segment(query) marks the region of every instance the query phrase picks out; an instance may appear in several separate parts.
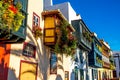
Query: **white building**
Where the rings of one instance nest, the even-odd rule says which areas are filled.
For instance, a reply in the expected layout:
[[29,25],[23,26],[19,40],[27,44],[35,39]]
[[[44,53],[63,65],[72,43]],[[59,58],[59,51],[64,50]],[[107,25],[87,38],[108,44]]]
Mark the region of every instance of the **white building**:
[[[81,16],[75,12],[73,8],[72,7],[69,2],[66,2],[58,4],[53,5],[52,2],[52,0],[44,0],[45,4],[44,2],[44,10],[51,10],[60,9],[60,10],[62,13],[66,18],[69,22],[71,25],[71,20],[81,19]],[[48,6],[48,4],[49,4],[49,5]]]

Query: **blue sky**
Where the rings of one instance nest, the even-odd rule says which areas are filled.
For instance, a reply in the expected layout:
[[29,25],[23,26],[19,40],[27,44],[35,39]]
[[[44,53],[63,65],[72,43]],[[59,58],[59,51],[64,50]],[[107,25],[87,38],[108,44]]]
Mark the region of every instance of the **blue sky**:
[[70,2],[71,5],[76,12],[81,15],[82,18],[85,23],[91,31],[92,32],[96,32],[98,36],[99,39],[104,39],[104,41],[108,42],[108,43],[113,51],[120,51],[120,0],[53,0],[53,4],[57,4],[65,2]]

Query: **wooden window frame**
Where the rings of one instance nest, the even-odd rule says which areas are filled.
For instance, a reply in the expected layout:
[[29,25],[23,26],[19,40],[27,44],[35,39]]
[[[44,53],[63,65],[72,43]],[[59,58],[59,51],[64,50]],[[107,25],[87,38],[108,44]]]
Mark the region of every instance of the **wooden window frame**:
[[[24,42],[23,46],[23,50],[22,55],[29,57],[35,58],[36,54],[36,46],[27,42]],[[32,46],[34,49],[33,53],[34,51],[33,56],[26,55],[24,54],[24,50],[25,48],[28,44]]]
[[[32,25],[33,27],[38,26],[40,26],[40,17],[34,12],[33,11],[33,16]],[[38,25],[34,25],[34,20],[35,22],[34,17],[34,16],[38,18]]]
[[[69,71],[65,71],[65,80],[69,80]],[[66,77],[66,75],[68,76]],[[66,73],[68,73],[66,74]],[[67,79],[66,78],[67,78]]]
[[21,60],[20,63],[19,76],[19,80],[20,80],[21,73],[20,75],[21,71],[21,67],[22,63],[27,63],[32,64],[36,64],[37,68],[36,66],[36,75],[35,80],[37,80],[38,70],[37,71],[38,67],[38,63],[26,61],[25,60]]

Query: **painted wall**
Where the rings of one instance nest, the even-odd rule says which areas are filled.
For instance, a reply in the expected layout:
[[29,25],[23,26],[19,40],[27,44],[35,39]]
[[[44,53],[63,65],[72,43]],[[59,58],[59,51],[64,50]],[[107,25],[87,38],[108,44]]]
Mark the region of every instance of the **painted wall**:
[[9,44],[0,44],[0,80],[7,80],[8,72],[9,68],[10,70],[9,66],[10,52],[11,45]]
[[[37,51],[36,52],[36,56],[35,58],[23,56],[22,54],[23,50],[23,43],[15,44],[11,44],[11,49],[9,68],[10,68],[8,72],[8,80],[18,80],[20,75],[20,68],[21,60],[35,63],[38,63],[38,69],[37,76],[37,80],[43,80],[44,77],[46,77],[44,72],[45,72],[46,69],[47,72],[46,68],[46,66],[48,70],[48,63],[46,60],[46,64],[42,65],[44,62],[43,60],[46,59],[44,60],[48,59],[49,55],[44,54],[46,55],[44,55],[42,47],[41,48],[42,44],[43,46],[42,39],[43,38],[36,40],[34,37],[31,31],[32,31],[32,26],[33,16],[33,12],[35,12],[38,16],[39,14],[40,20],[40,28],[41,26],[43,30],[44,24],[43,20],[41,14],[41,13],[43,10],[43,0],[38,0],[36,1],[32,0],[28,0],[28,11],[27,26],[28,24],[27,28],[27,32],[26,32],[27,34],[25,43],[26,42],[27,42],[36,46]],[[45,70],[44,68],[43,71],[40,70],[45,67]],[[39,6],[36,6],[37,5]],[[42,59],[43,58],[45,59]]]

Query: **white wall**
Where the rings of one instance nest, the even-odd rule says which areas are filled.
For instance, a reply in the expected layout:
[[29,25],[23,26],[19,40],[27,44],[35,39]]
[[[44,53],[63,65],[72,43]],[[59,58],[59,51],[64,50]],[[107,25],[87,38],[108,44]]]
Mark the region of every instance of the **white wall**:
[[71,25],[71,20],[81,19],[80,15],[77,15],[77,14],[72,7],[69,2],[66,2],[58,4],[52,6],[46,7],[45,10],[51,10],[60,9],[60,10],[65,17],[69,22]]
[[74,20],[81,19],[81,18],[80,14],[77,14],[72,7],[70,3],[68,3],[68,10],[69,8],[68,12],[69,22],[71,25],[71,21]]
[[39,14],[40,20],[40,27],[42,27],[43,29],[44,26],[42,18],[41,13],[43,10],[43,3],[42,5],[43,1],[44,0],[38,0],[36,1],[32,0],[28,0],[28,18],[27,22],[30,27],[32,27],[32,23],[33,13],[34,11],[38,16]]
[[[32,58],[23,56],[22,53],[23,49],[23,45],[24,41],[23,43],[16,44],[12,44],[11,47],[10,59],[9,66],[10,69],[8,71],[8,80],[18,80],[19,76],[20,65],[20,61],[23,60],[31,62],[40,63],[37,61],[39,61],[38,57],[39,59],[38,54],[39,54],[37,50],[36,53],[36,58]],[[44,28],[42,27],[44,27],[44,23],[42,19],[41,13],[43,10],[43,0],[35,0],[37,1],[32,0],[28,0],[28,11],[27,26],[28,24],[27,28],[27,32],[26,32],[27,34],[25,42],[29,42],[30,43],[38,47],[36,48],[39,49],[41,52],[43,54],[41,50],[41,44],[42,46],[41,41],[42,43],[41,39],[38,39],[37,42],[33,35],[31,31],[32,27],[32,23],[33,13],[34,12],[38,15],[40,16],[40,27]],[[38,76],[37,80],[41,80],[40,77],[40,73],[39,75],[40,71],[37,76]]]

